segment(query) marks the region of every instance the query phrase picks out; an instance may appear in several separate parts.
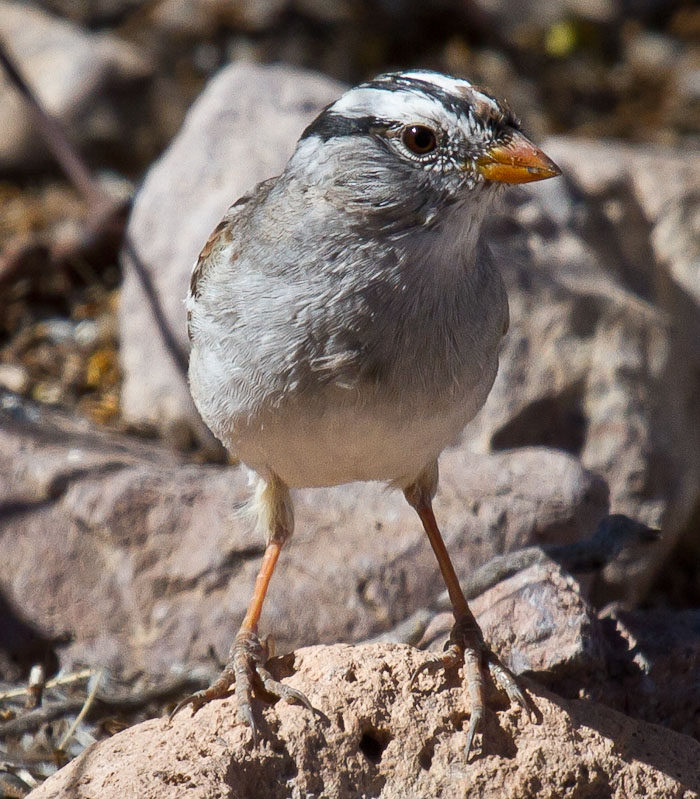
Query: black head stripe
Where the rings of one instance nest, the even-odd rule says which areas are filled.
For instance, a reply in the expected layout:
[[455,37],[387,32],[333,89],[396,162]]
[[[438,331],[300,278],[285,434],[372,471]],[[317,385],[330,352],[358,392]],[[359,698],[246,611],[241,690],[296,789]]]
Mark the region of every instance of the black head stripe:
[[348,117],[330,112],[327,107],[306,129],[300,139],[304,139],[317,134],[324,142],[335,137],[358,135],[365,135],[373,133],[383,133],[392,125],[388,121],[373,116],[357,117]]
[[[500,128],[502,126],[520,128],[519,123],[505,104],[498,101],[481,88],[465,86],[464,91],[458,90],[452,92],[430,81],[398,73],[391,73],[361,84],[358,89],[372,89],[384,92],[401,91],[430,98],[457,117],[464,117]],[[324,142],[336,137],[343,137],[356,135],[383,134],[392,127],[396,126],[397,122],[370,115],[355,117],[333,112],[333,103],[324,109],[314,121],[306,128],[301,137],[302,140],[311,136],[319,136]],[[478,99],[481,93],[494,101],[495,107]]]

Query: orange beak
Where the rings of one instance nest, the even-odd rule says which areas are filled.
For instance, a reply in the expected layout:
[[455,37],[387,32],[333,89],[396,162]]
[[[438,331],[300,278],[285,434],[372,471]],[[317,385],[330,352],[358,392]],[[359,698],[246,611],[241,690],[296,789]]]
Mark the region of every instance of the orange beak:
[[508,183],[523,183],[541,180],[558,176],[562,174],[560,168],[547,156],[519,131],[513,131],[508,141],[494,145],[483,155],[477,161],[477,169],[486,180]]

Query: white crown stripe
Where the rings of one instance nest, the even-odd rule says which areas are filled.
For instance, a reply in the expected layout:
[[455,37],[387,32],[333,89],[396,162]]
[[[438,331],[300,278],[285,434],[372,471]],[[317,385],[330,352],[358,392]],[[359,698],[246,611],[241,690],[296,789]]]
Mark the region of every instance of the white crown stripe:
[[465,89],[472,89],[473,85],[468,80],[455,78],[445,75],[427,70],[414,70],[400,73],[402,77],[423,81],[431,84],[451,94],[456,94]]
[[359,88],[349,91],[330,107],[329,112],[351,118],[360,118],[370,116],[378,116],[399,121],[423,121],[437,123],[448,113],[454,120],[457,125],[462,117],[451,112],[438,100],[421,93],[420,89],[394,88],[387,86],[387,88]]

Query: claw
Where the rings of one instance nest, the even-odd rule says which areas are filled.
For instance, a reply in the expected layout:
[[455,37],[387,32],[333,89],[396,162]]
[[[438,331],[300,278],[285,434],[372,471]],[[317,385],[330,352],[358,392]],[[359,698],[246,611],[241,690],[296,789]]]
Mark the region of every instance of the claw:
[[424,672],[437,672],[442,665],[442,660],[439,658],[435,658],[424,662],[415,669],[409,680],[408,687],[409,691],[413,689],[416,681],[419,675]]
[[259,738],[258,733],[258,729],[252,710],[251,703],[247,699],[242,702],[239,701],[237,712],[239,717],[250,729],[252,737],[253,747],[257,748]]
[[173,719],[176,714],[189,705],[193,706],[193,711],[192,715],[196,714],[206,701],[204,697],[206,690],[200,690],[177,703],[173,710],[170,713],[168,717],[168,724],[171,724]]
[[426,661],[416,668],[408,683],[409,690],[413,690],[412,689],[418,676],[425,671],[436,672],[440,670],[448,670],[457,666],[464,660],[464,651],[462,647],[452,641],[448,640],[445,645],[443,654],[433,659]]
[[488,658],[488,667],[492,678],[497,686],[506,693],[511,702],[518,705],[527,711],[532,723],[539,723],[541,719],[539,712],[530,697],[524,692],[520,688],[515,677],[511,671],[497,660],[493,654],[490,654]]
[[271,694],[290,703],[296,702],[304,706],[314,714],[314,709],[306,696],[300,691],[290,686],[284,684],[274,679],[265,666],[258,665],[256,671],[266,691]]
[[514,676],[508,669],[495,659],[495,656],[489,655],[487,663],[492,678],[497,686],[506,693],[511,702],[519,705],[525,708],[529,708],[529,703],[524,694],[518,685]]
[[172,724],[172,722],[175,716],[176,715],[189,704],[191,703],[191,697],[187,697],[176,704],[173,710],[169,713],[168,718],[168,725]]
[[471,711],[469,726],[467,732],[467,738],[465,746],[466,756],[467,763],[469,760],[469,756],[472,749],[474,738],[483,718],[483,708],[476,709],[476,708]]

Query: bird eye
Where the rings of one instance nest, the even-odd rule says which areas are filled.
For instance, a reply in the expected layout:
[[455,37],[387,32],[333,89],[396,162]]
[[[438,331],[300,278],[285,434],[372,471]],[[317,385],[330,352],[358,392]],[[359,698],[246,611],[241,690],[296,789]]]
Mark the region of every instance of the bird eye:
[[403,129],[402,136],[403,144],[413,153],[419,155],[424,155],[434,150],[437,145],[437,140],[435,132],[431,128],[421,125],[411,125]]

